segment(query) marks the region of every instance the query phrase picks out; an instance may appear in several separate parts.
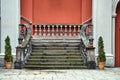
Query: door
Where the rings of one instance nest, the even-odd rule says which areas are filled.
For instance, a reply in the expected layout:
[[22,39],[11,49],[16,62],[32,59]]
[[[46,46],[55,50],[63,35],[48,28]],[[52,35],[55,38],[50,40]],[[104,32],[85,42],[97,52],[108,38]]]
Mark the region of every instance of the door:
[[119,1],[116,11],[117,15],[116,19],[116,23],[115,34],[115,65],[116,67],[120,67],[120,3]]

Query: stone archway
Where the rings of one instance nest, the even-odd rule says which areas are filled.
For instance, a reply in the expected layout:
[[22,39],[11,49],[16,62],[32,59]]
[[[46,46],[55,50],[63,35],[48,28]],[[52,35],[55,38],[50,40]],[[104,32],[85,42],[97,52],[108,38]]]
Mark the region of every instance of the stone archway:
[[120,2],[118,2],[116,10],[116,14],[117,14],[115,21],[116,21],[115,24],[115,65],[116,67],[120,67]]

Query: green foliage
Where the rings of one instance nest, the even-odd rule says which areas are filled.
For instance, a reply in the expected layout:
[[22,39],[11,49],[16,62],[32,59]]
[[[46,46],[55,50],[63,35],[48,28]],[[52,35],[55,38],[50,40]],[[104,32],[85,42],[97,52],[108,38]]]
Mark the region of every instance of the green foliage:
[[100,36],[98,40],[98,57],[97,58],[98,62],[105,62],[106,60],[105,52],[104,51],[104,47],[103,38]]
[[13,57],[11,53],[11,50],[10,39],[8,35],[5,40],[5,55],[4,60],[8,62],[12,62],[13,61]]

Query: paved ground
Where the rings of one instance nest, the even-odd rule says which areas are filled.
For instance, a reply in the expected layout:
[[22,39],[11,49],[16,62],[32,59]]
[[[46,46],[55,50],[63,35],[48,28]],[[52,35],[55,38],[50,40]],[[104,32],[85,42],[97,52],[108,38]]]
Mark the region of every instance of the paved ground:
[[0,69],[0,80],[120,80],[120,68],[105,68],[105,70],[97,70],[99,69],[93,70],[85,70],[87,69],[79,70],[30,70],[24,69],[20,70],[14,69]]

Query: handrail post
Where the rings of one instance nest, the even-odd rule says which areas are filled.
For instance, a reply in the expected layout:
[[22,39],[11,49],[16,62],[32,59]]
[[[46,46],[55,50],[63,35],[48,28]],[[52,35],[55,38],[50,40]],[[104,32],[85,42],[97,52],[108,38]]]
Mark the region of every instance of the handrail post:
[[88,57],[87,67],[90,69],[96,69],[95,57],[94,52],[95,47],[88,47],[86,48],[87,52],[87,59]]
[[25,48],[21,48],[20,46],[17,46],[16,49],[16,60],[14,64],[15,69],[22,69],[24,65],[24,51],[23,53],[24,49]]
[[[81,40],[80,43],[80,50],[82,57],[84,61],[84,62],[89,69],[95,69],[96,67],[95,59],[94,50],[95,48],[93,46],[93,39],[94,41],[93,36],[92,27],[91,26],[93,25],[87,24],[83,24],[82,28],[80,30],[81,39],[79,40]],[[86,30],[88,27],[88,34],[86,34]],[[85,52],[84,50],[85,48]]]
[[31,45],[32,47],[30,40],[31,42],[30,38],[31,40],[31,31],[30,27],[26,24],[20,24],[19,27],[20,25],[19,31],[20,29],[19,33],[19,37],[18,40],[19,44],[16,48],[16,61],[14,63],[14,68],[17,69],[22,69],[24,66],[26,61],[29,56],[29,55],[31,52]]

